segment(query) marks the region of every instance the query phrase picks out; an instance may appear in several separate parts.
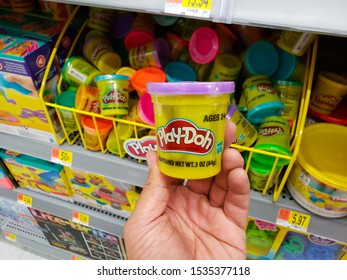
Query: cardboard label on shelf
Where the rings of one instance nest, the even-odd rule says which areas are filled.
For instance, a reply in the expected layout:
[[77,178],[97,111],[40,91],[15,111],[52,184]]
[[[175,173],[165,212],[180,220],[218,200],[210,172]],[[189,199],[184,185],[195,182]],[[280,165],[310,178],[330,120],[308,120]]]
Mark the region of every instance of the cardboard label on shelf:
[[24,205],[28,207],[32,207],[33,200],[32,197],[21,193],[18,193],[17,198],[17,203],[23,205]]
[[278,214],[276,224],[289,228],[303,232],[307,232],[311,216],[309,215],[282,208],[280,208]]
[[209,18],[210,16],[211,9],[212,5],[212,0],[166,0],[164,12],[167,13],[182,15],[186,15],[196,17]]
[[89,215],[81,213],[77,211],[73,211],[72,217],[72,221],[88,226],[89,224]]
[[15,242],[17,241],[16,236],[15,234],[9,232],[5,232],[5,238],[8,240]]
[[69,151],[64,150],[57,148],[52,148],[51,157],[51,162],[52,162],[66,166],[71,167],[73,158],[73,153]]

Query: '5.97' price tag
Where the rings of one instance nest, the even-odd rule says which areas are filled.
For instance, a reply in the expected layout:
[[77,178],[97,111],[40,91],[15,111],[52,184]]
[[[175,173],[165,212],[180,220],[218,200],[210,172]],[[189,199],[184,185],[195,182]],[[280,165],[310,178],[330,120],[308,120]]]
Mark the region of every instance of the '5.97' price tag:
[[286,209],[280,208],[278,214],[276,223],[283,226],[300,231],[305,232],[307,231],[309,225],[310,219],[310,215],[305,214],[293,211]]
[[52,148],[51,157],[51,162],[57,163],[62,165],[71,167],[72,164],[73,154],[72,152],[56,148]]

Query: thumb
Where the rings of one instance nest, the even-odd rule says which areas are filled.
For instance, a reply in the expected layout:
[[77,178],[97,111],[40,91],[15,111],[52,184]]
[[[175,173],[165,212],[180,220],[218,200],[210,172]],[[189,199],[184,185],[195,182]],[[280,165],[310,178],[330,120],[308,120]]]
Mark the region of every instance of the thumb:
[[169,177],[161,173],[159,169],[158,164],[157,152],[151,151],[146,154],[147,162],[149,169],[148,176],[145,185],[137,202],[134,210],[130,218],[135,218],[135,217],[143,219],[149,218],[151,220],[155,219],[162,215],[166,208],[169,198],[170,191],[171,185],[171,181]]

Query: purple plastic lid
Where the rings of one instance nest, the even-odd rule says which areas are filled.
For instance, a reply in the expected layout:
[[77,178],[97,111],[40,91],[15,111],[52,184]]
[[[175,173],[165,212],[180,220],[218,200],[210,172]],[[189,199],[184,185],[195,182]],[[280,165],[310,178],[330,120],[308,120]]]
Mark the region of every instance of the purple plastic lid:
[[227,109],[227,119],[230,119],[234,114],[238,108],[239,107],[235,104],[230,104]]
[[195,30],[190,39],[189,44],[189,52],[191,57],[196,63],[201,64],[206,64],[212,62],[215,58],[219,52],[220,46],[219,38],[217,32],[213,29],[209,27],[204,26],[199,28]]
[[162,69],[163,68],[171,61],[171,56],[170,47],[168,43],[165,39],[160,37],[161,38],[157,38],[155,42],[155,48],[156,52],[155,55],[155,59]]
[[201,94],[199,95],[208,94],[220,94],[233,93],[234,91],[235,85],[233,81],[228,82],[227,81],[223,82],[185,82],[165,83],[161,83],[151,82],[147,83],[147,92],[152,95],[158,94],[161,95],[182,95]]
[[116,16],[111,23],[110,30],[110,35],[114,38],[118,39],[122,39],[126,37],[126,36],[130,31],[132,27],[135,16],[131,13],[123,13]]

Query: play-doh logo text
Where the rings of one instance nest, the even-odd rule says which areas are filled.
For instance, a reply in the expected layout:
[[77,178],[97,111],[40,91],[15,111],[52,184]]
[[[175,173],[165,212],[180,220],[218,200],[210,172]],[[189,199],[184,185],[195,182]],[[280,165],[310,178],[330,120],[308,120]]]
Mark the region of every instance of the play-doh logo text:
[[259,131],[259,134],[263,136],[267,136],[280,135],[284,134],[284,131],[282,127],[278,126],[264,126],[266,127],[262,127]]
[[125,140],[124,147],[125,149],[128,154],[132,157],[139,159],[146,159],[146,156],[147,152],[152,150],[156,151],[157,149],[156,138],[153,136],[147,136],[140,139],[130,139],[126,141]]
[[157,129],[157,144],[161,151],[170,152],[179,152],[196,154],[203,155],[208,154],[213,149],[215,142],[215,136],[210,130],[202,128],[197,127],[193,122],[183,119],[174,119],[169,122],[164,126],[162,126]]

